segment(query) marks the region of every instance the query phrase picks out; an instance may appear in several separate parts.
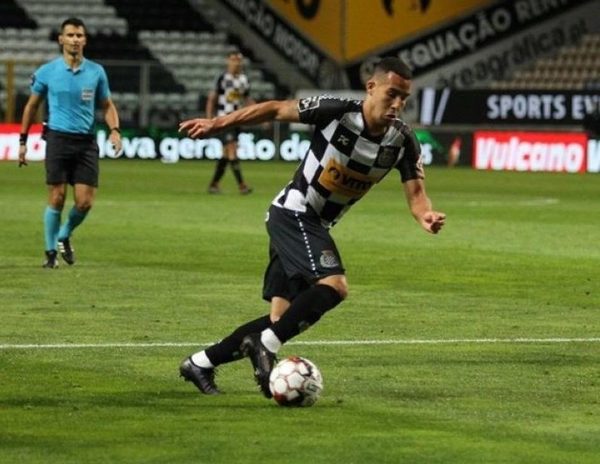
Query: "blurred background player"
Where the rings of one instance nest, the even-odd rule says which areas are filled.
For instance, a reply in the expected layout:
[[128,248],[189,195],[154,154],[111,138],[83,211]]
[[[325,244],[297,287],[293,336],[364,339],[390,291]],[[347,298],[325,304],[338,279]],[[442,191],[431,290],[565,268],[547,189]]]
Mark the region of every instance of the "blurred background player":
[[[238,51],[230,51],[227,57],[227,70],[217,77],[214,88],[209,94],[206,105],[206,118],[211,119],[217,116],[223,116],[254,102],[249,96],[250,86],[247,75],[242,73],[243,55]],[[253,191],[245,183],[242,176],[240,162],[237,155],[239,129],[232,128],[221,133],[219,137],[223,145],[223,156],[217,162],[212,180],[208,189],[209,193],[216,194],[221,192],[219,184],[229,163],[237,182],[241,194],[248,194]]]
[[[48,115],[45,164],[48,189],[48,204],[44,213],[45,260],[43,267],[58,268],[57,247],[63,259],[70,265],[76,262],[71,240],[72,231],[83,222],[94,203],[98,182],[99,167],[98,163],[99,151],[94,131],[96,109],[101,108],[110,131],[110,140],[118,154],[121,150],[121,143],[118,112],[111,99],[107,76],[103,66],[84,58],[83,51],[86,44],[86,29],[83,21],[77,18],[68,18],[62,24],[58,39],[62,55],[38,68],[32,76],[31,93],[24,109],[21,128],[19,154],[19,166],[26,165],[27,136],[40,104],[46,98],[48,102]],[[65,202],[67,183],[73,186],[74,204],[61,227],[61,214]]]

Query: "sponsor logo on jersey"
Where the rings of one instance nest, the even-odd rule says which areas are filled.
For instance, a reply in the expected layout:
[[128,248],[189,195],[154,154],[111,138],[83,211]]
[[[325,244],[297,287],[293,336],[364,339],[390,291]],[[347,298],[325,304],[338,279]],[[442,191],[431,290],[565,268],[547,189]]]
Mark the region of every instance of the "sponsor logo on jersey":
[[348,146],[351,141],[349,137],[342,135],[344,134],[340,134],[337,140],[338,143],[344,146]]
[[228,91],[226,95],[226,99],[228,103],[238,103],[242,101],[243,97],[241,92],[237,89],[233,89]]
[[362,197],[374,184],[374,180],[367,176],[350,169],[346,166],[337,162],[332,158],[324,168],[318,180],[321,185],[333,193],[357,199]]

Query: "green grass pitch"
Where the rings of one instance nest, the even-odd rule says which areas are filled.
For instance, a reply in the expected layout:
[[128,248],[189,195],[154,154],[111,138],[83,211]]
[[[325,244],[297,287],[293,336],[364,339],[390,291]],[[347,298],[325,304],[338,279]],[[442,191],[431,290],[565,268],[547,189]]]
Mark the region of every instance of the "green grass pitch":
[[220,338],[241,323],[268,311],[260,292],[268,250],[263,216],[271,199],[290,178],[294,164],[242,162],[244,173],[256,192],[246,197],[238,195],[230,171],[224,181],[224,195],[211,196],[206,193],[213,162],[101,161],[101,186],[95,208],[73,238],[78,263],[51,271],[40,268],[43,256],[42,215],[46,199],[43,164],[37,162],[18,170],[16,163],[0,162],[0,281],[0,464],[9,463],[443,463],[598,463],[600,452],[600,176],[478,172],[468,169],[428,168],[427,187],[436,208],[448,214],[447,225],[439,236],[428,235],[410,218],[396,172],[391,174],[356,206],[333,231],[348,271],[350,298],[284,348],[281,355],[300,354],[314,361],[324,374],[324,396],[310,409],[285,409],[259,395],[247,360],[220,367],[217,380],[225,395],[206,398],[178,377],[178,365],[185,356]]

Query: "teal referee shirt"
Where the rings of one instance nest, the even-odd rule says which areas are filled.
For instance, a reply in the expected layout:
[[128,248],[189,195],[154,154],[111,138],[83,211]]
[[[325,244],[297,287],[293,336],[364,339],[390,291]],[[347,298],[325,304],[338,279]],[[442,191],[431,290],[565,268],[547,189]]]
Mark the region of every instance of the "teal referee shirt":
[[32,75],[31,93],[47,98],[49,111],[48,127],[52,130],[76,134],[90,134],[94,133],[95,111],[98,103],[110,98],[110,92],[106,72],[100,64],[84,58],[79,68],[72,70],[61,56],[43,65]]

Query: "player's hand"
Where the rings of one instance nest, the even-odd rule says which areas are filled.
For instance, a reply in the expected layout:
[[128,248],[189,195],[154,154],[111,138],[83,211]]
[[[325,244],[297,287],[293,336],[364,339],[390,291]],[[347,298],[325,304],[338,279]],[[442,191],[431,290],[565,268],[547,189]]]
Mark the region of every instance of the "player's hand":
[[18,160],[18,167],[25,166],[29,165],[28,164],[26,160],[27,146],[25,145],[20,145],[19,147]]
[[433,234],[437,234],[441,230],[445,223],[446,215],[443,213],[432,211],[428,211],[421,217],[419,222],[425,230]]
[[179,132],[187,132],[187,135],[192,138],[200,138],[205,136],[211,133],[214,123],[212,119],[198,118],[186,120],[179,124]]
[[114,150],[115,155],[114,153],[115,158],[118,158],[122,153],[122,142],[120,133],[116,131],[111,131],[109,138],[110,141]]

